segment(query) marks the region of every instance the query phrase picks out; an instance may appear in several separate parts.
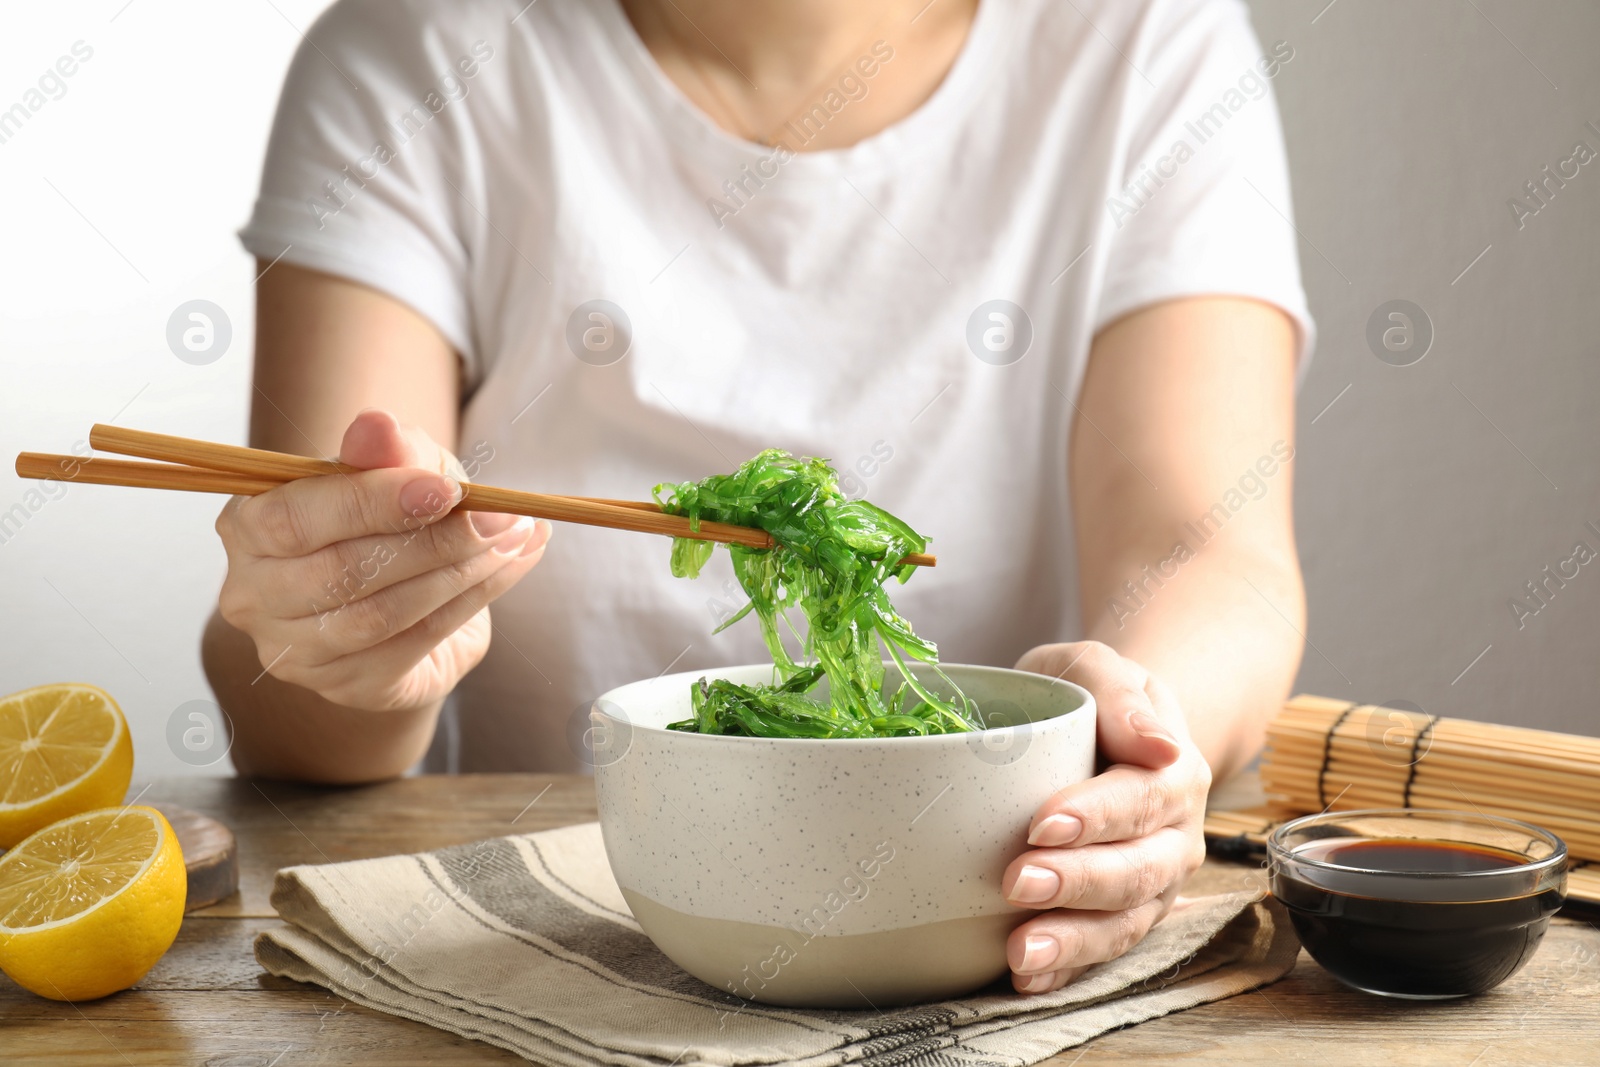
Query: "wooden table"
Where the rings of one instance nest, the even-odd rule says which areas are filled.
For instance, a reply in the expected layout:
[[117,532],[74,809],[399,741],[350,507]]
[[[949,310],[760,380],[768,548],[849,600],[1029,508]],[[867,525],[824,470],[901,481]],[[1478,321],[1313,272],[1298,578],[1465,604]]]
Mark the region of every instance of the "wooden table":
[[[222,819],[238,834],[242,888],[236,896],[187,917],[174,948],[136,988],[98,1002],[70,1006],[34,997],[0,977],[0,1062],[4,1064],[205,1064],[211,1067],[293,1067],[313,1063],[408,1065],[526,1062],[503,1050],[352,1005],[321,989],[265,975],[252,957],[253,936],[277,922],[267,900],[273,874],[278,867],[410,852],[595,819],[592,780],[582,776],[486,775],[409,778],[364,788],[334,789],[235,779],[174,779],[155,782],[146,799],[179,803]],[[1510,983],[1483,997],[1432,1004],[1403,1004],[1348,991],[1303,954],[1290,977],[1263,990],[1111,1033],[1048,1062],[1064,1065],[1300,1063],[1333,1067],[1552,1065],[1600,1064],[1600,927],[1558,918],[1534,961]],[[1208,861],[1190,889],[1199,894],[1260,883],[1260,869]]]

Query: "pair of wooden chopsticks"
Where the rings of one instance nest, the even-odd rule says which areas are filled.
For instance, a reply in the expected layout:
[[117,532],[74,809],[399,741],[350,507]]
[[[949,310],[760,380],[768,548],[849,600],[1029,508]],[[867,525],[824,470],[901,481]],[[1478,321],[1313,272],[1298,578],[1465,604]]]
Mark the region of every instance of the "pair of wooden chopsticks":
[[[358,473],[361,469],[337,462],[106,425],[95,424],[88,439],[94,449],[161,462],[140,462],[29,452],[18,454],[15,469],[20,477],[235,495],[256,495],[303,477]],[[494,512],[761,548],[777,547],[770,534],[757,528],[705,521],[692,530],[689,518],[664,513],[654,501],[626,501],[541,494],[465,483],[459,510]],[[918,553],[905,556],[902,562],[920,566],[935,566],[935,556]]]

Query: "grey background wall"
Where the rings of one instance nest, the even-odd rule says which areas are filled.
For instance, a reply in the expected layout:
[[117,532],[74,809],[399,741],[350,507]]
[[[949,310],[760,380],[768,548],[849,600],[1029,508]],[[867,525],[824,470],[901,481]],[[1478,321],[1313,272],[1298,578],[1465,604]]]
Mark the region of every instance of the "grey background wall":
[[[1600,152],[1600,38],[1600,5],[1563,0],[1254,0],[1251,6],[1262,42],[1290,41],[1296,56],[1275,81],[1289,142],[1304,274],[1322,338],[1300,397],[1297,499],[1312,613],[1302,690],[1377,701],[1407,700],[1433,712],[1600,734],[1600,560],[1584,566],[1520,627],[1510,602],[1584,543],[1599,552],[1600,480],[1599,360],[1600,159],[1584,166],[1520,227],[1506,202],[1584,143]],[[0,279],[0,456],[25,448],[69,451],[94,420],[239,441],[247,402],[253,268],[231,235],[248,211],[276,91],[291,52],[325,0],[236,5],[107,1],[16,10],[0,43],[0,105],[8,106],[80,40],[94,53],[0,150],[0,193],[8,207]],[[187,702],[209,698],[195,646],[223,568],[210,498],[79,487],[41,503],[3,464],[0,513],[23,503],[26,521],[0,532],[0,693],[63,678],[98,683],[115,693],[133,720],[138,775],[228,772],[227,760],[168,740]],[[195,298],[213,301],[231,321],[234,341],[217,361],[200,367],[176,360],[164,338],[173,309]],[[1380,361],[1366,340],[1368,318],[1390,300],[1412,301],[1432,324],[1427,355],[1406,367]]]
[[[1318,355],[1299,395],[1297,517],[1310,604],[1310,641],[1298,684],[1304,691],[1376,701],[1407,700],[1433,713],[1600,734],[1600,561],[1568,564],[1564,589],[1551,580],[1542,608],[1524,586],[1562,568],[1580,541],[1599,551],[1600,501],[1600,300],[1600,155],[1545,193],[1549,203],[1519,220],[1507,203],[1513,196],[1538,207],[1523,187],[1571,158],[1579,141],[1600,154],[1600,5],[1579,2],[1493,3],[1486,0],[1252,0],[1250,6],[1262,41],[1290,40],[1297,56],[1275,81],[1288,143],[1304,277],[1320,331]],[[1395,298],[1418,304],[1432,323],[1432,348],[1411,366],[1393,366],[1377,358],[1365,335],[1372,312]],[[1520,617],[1510,604],[1519,597],[1539,613]]]

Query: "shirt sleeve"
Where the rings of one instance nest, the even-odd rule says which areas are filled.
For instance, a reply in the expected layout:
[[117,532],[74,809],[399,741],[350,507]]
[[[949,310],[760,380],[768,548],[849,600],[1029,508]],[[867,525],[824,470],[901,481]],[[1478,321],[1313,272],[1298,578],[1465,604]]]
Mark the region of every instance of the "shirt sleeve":
[[240,238],[245,248],[265,262],[289,263],[351,279],[394,297],[430,320],[462,357],[469,382],[480,376],[468,284],[469,256],[461,224],[462,199],[480,184],[464,172],[465,105],[477,64],[470,45],[442,38],[405,4],[339,0],[309,29],[289,68],[269,140],[258,199]]
[[1293,318],[1298,332],[1298,372],[1303,377],[1314,344],[1314,328],[1301,283],[1284,144],[1272,83],[1292,66],[1295,52],[1284,40],[1263,49],[1249,23],[1247,9],[1236,0],[1201,0],[1153,7],[1153,24],[1143,27],[1144,47],[1130,50],[1130,116],[1121,174],[1113,175],[1106,205],[1111,246],[1095,331],[1130,311],[1165,299],[1208,294],[1244,295],[1279,306]]

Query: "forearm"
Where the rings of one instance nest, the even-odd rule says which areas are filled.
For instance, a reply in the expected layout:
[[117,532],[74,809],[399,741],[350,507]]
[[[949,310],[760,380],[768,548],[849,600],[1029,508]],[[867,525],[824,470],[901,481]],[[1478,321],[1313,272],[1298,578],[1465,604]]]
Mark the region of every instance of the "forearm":
[[[1226,536],[1211,544],[1193,545],[1191,557],[1182,563],[1172,558],[1172,545],[1143,559],[1130,552],[1110,573],[1122,576],[1099,604],[1089,603],[1090,638],[1101,641],[1147,668],[1174,691],[1186,713],[1190,730],[1219,783],[1244,767],[1260,750],[1267,721],[1280,709],[1292,685],[1301,659],[1305,621],[1305,596],[1299,567],[1295,557],[1226,542]],[[1133,593],[1121,582],[1135,581]]]
[[252,639],[213,613],[202,641],[202,660],[206,674],[232,728],[231,756],[238,774],[336,784],[350,784],[394,777],[408,769],[425,753],[432,738],[442,700],[420,709],[374,712],[339,706],[304,688],[280,680],[263,671]]

